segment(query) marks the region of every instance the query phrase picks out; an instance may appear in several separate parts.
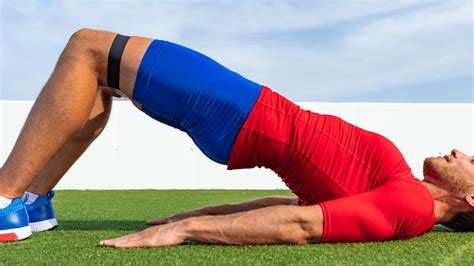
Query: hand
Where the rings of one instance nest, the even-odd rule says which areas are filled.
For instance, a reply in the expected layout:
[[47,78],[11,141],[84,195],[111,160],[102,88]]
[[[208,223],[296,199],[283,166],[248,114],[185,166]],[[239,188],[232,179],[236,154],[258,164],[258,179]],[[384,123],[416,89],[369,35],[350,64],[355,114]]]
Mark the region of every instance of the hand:
[[152,247],[157,247],[177,245],[182,244],[185,240],[184,235],[180,233],[179,226],[176,224],[167,224],[169,225],[156,226],[148,228],[140,232],[113,239],[100,241],[99,245],[104,247],[125,248]]
[[188,218],[202,216],[207,214],[197,211],[188,211],[186,212],[178,213],[178,214],[171,216],[159,219],[147,221],[147,224],[150,225],[161,225],[175,222],[183,220]]

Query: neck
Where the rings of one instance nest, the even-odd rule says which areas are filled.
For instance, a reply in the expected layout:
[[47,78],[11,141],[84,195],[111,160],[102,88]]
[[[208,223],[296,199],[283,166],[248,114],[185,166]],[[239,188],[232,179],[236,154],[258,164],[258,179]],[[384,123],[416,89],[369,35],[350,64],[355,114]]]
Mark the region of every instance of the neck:
[[437,224],[446,222],[450,221],[459,210],[459,209],[455,207],[459,205],[459,200],[455,197],[448,191],[435,185],[428,181],[424,180],[422,182],[425,186],[431,193],[434,199],[434,204],[435,220]]

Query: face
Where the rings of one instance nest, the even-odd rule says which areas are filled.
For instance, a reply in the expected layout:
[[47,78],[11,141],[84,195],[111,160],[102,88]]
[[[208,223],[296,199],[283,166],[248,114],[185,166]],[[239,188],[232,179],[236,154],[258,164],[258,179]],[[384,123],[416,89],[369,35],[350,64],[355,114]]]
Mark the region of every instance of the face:
[[474,156],[469,156],[454,148],[450,155],[435,157],[429,157],[425,159],[423,169],[424,176],[426,180],[438,186],[449,190],[457,194],[472,193],[472,189],[474,186]]

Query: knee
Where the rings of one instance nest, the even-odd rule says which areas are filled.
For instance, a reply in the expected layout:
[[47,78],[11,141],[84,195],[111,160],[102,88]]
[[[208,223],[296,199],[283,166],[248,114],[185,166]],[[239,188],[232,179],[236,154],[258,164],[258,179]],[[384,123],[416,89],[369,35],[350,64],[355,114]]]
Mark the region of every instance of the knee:
[[91,41],[95,38],[93,37],[97,34],[97,30],[87,28],[83,28],[78,30],[71,35],[69,39],[69,44],[80,45],[84,46],[91,43]]
[[63,53],[65,57],[66,56],[71,56],[77,58],[79,57],[84,58],[88,58],[92,59],[97,56],[94,55],[95,48],[94,50],[95,43],[94,41],[97,37],[98,31],[92,29],[84,28],[78,30],[70,36],[69,40]]

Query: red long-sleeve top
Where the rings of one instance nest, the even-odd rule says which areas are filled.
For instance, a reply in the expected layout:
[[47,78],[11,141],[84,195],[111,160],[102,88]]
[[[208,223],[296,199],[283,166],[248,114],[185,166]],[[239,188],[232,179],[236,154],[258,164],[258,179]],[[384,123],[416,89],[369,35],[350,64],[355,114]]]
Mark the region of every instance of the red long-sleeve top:
[[323,211],[324,221],[323,242],[346,242],[377,241],[393,239],[406,239],[423,234],[430,230],[434,224],[434,201],[431,194],[420,181],[415,178],[402,155],[395,145],[383,136],[357,127],[335,116],[320,114],[305,110],[272,90],[264,86],[258,99],[236,138],[228,165],[228,170],[245,168],[264,167],[272,169],[299,198],[299,205],[319,204]]

